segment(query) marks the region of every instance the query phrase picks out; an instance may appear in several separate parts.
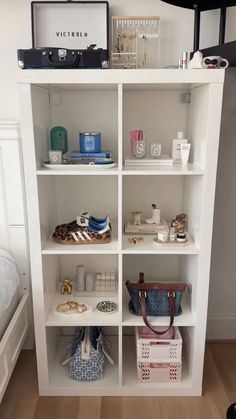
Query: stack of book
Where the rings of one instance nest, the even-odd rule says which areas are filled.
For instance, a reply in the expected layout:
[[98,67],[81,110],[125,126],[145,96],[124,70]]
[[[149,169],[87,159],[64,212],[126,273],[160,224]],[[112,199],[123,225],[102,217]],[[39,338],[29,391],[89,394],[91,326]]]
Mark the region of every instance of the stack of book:
[[70,155],[70,163],[73,164],[85,165],[88,164],[108,164],[113,163],[111,156],[111,152],[110,151],[92,152],[87,152],[73,151]]

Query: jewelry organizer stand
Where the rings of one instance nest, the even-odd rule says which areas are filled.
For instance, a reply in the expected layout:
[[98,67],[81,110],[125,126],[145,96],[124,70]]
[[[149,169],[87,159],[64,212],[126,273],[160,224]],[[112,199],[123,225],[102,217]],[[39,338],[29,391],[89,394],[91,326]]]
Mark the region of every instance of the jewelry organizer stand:
[[160,18],[155,16],[129,17],[114,16],[112,19],[112,64],[113,68],[158,68],[159,48],[160,24]]
[[[21,110],[21,121],[27,200],[37,358],[40,395],[67,396],[117,395],[134,396],[201,396],[206,327],[214,202],[224,74],[224,70],[188,70],[184,71],[168,70],[113,70],[96,70],[29,70],[19,71]],[[152,282],[187,282],[191,291],[183,299],[182,314],[175,318],[175,326],[179,327],[184,346],[182,377],[182,382],[148,384],[138,383],[134,334],[134,326],[143,326],[143,318],[131,314],[128,309],[128,295],[125,285],[125,280],[138,280],[138,272],[145,272],[145,277]],[[54,124],[60,124],[70,130],[71,148],[76,147],[76,133],[95,125],[97,130],[105,133],[110,142],[104,146],[112,150],[117,166],[110,170],[74,171],[52,171],[41,168],[41,162],[47,158],[48,134]],[[55,315],[53,307],[68,297],[57,294],[59,280],[68,276],[71,280],[77,264],[83,264],[93,273],[104,268],[117,272],[118,287],[115,299],[119,310],[109,314],[96,311],[97,297],[82,295],[81,301],[86,302],[94,309],[80,318]],[[111,343],[115,366],[106,366],[104,379],[96,382],[80,383],[69,379],[67,370],[60,365],[68,341],[73,333],[72,327],[80,325],[93,325],[102,326]],[[123,164],[129,153],[129,130],[146,124],[147,118],[151,137],[158,133],[166,153],[171,153],[171,140],[181,127],[191,142],[191,158],[188,165],[133,166],[128,168]],[[158,202],[164,216],[170,221],[176,214],[187,213],[188,231],[191,238],[187,245],[174,244],[170,247],[152,244],[155,236],[148,235],[143,242],[131,244],[123,231],[124,222],[135,209],[142,211],[146,220],[150,214],[151,202]],[[84,209],[95,216],[101,217],[108,213],[112,223],[112,242],[107,244],[71,246],[57,244],[50,239],[56,225],[73,220]],[[167,317],[149,318],[153,326],[167,326],[169,321]],[[184,105],[179,101],[182,92],[191,92],[192,102]],[[61,95],[61,105],[53,105],[53,94]]]

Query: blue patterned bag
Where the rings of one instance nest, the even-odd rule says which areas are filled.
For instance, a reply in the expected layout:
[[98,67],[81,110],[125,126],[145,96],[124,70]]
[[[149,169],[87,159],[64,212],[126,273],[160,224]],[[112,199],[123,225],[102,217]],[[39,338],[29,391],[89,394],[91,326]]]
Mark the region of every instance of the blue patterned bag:
[[105,349],[105,344],[108,344],[103,335],[101,328],[94,326],[90,327],[77,327],[75,330],[74,338],[70,345],[71,349],[71,356],[61,363],[65,365],[69,363],[69,377],[74,380],[79,381],[96,381],[102,379],[104,374],[105,361],[105,357],[109,358],[110,363],[114,365],[113,361]]
[[[139,283],[133,283],[127,280],[126,285],[131,298],[129,305],[129,309],[132,313],[143,317],[144,322],[152,331],[158,335],[165,334],[172,326],[174,322],[174,317],[179,315],[182,313],[181,304],[181,299],[186,288],[188,288],[187,284],[183,283],[144,283],[144,273],[139,273]],[[162,332],[158,332],[152,328],[146,316],[170,316],[170,324],[168,329]]]

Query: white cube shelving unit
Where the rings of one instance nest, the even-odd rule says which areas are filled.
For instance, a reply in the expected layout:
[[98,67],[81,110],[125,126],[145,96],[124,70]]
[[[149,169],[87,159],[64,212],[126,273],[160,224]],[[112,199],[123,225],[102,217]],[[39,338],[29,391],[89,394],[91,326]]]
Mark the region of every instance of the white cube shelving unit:
[[[22,136],[27,198],[37,356],[40,395],[198,395],[202,394],[202,377],[204,357],[213,215],[224,75],[224,70],[21,70],[19,74]],[[128,313],[128,296],[125,286],[126,279],[137,280],[139,271],[143,271],[150,281],[186,281],[190,286],[190,292],[186,295],[182,305],[183,313],[175,319],[175,325],[179,326],[183,339],[183,371],[181,383],[138,384],[134,340],[134,326],[143,325],[142,318]],[[56,304],[63,299],[58,292],[59,281],[67,275],[73,279],[75,275],[75,266],[82,262],[90,271],[108,267],[117,273],[118,281],[117,296],[118,312],[108,315],[96,312],[96,304],[103,296],[81,297],[93,306],[93,311],[77,319],[58,316],[54,311]],[[80,383],[69,380],[67,369],[60,366],[67,341],[75,325],[101,325],[111,340],[116,367],[106,366],[104,379],[98,382]],[[95,170],[51,171],[42,167],[42,163],[48,156],[50,129],[56,125],[64,126],[68,129],[70,150],[78,148],[78,132],[83,131],[102,131],[103,149],[110,149],[117,164],[115,168],[108,170]],[[164,217],[169,220],[184,211],[188,217],[188,230],[192,239],[188,246],[156,247],[152,243],[153,237],[145,238],[143,243],[131,245],[123,233],[123,225],[132,210],[142,210],[145,216],[150,216],[151,202],[158,202]],[[192,144],[190,162],[187,167],[177,166],[139,167],[125,168],[124,159],[129,156],[129,133],[130,129],[144,129],[149,140],[162,143],[163,153],[171,153],[172,140],[181,129]],[[73,220],[84,209],[97,216],[110,215],[113,228],[112,242],[104,245],[66,246],[54,243],[50,238],[55,225]],[[168,318],[156,317],[149,320],[155,325],[168,325]],[[183,92],[191,92],[191,103],[182,103],[180,99]]]

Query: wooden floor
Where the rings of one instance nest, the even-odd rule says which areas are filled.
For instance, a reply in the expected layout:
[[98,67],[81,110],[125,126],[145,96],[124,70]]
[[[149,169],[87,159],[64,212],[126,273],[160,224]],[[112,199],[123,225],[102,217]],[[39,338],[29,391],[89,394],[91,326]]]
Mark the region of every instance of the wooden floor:
[[204,379],[204,397],[101,397],[38,397],[37,392],[36,365],[34,351],[23,351],[20,357],[4,398],[0,406],[0,419],[147,419],[225,419],[227,407],[236,400],[236,343],[207,343]]

